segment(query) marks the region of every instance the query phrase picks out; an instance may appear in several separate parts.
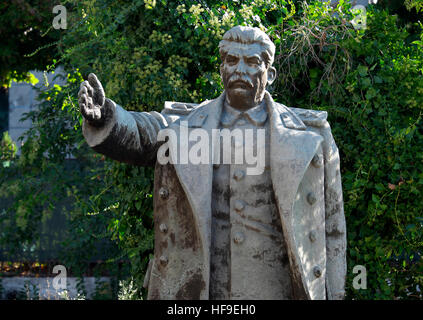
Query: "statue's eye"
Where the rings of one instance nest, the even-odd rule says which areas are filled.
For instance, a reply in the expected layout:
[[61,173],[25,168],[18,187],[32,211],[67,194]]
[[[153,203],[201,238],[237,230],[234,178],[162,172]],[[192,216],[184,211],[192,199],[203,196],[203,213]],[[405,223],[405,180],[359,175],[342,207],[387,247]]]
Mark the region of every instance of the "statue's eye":
[[236,64],[238,62],[238,58],[233,56],[227,56],[226,59],[226,63],[230,64],[231,65]]
[[247,62],[249,65],[255,65],[253,66],[259,65],[261,61],[260,60],[260,59],[256,57],[251,57],[253,58],[249,58],[248,57]]

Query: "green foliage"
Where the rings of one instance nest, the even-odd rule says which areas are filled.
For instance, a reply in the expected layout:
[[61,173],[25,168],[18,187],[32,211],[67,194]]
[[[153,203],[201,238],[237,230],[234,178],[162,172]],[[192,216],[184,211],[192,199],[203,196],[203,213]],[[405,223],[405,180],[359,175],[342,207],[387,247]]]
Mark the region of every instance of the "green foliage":
[[7,131],[6,131],[4,132],[3,133],[3,137],[0,143],[0,159],[2,162],[2,166],[6,167],[10,165],[10,161],[14,159],[16,155],[17,149],[16,145],[14,143],[10,137]]
[[423,0],[406,0],[404,3],[407,9],[410,10],[414,8],[418,13],[422,11],[423,11]]
[[[277,47],[275,64],[280,76],[271,90],[278,101],[294,107],[327,110],[333,133],[341,154],[341,165],[348,236],[348,267],[347,290],[349,299],[364,299],[421,298],[416,285],[423,285],[422,241],[423,135],[421,120],[423,109],[423,47],[420,40],[410,43],[408,30],[400,25],[397,18],[382,10],[367,9],[367,29],[355,30],[349,22],[353,18],[348,5],[342,2],[334,9],[319,1],[294,7],[292,2],[269,0],[235,2],[231,1],[129,1],[88,0],[67,2],[73,9],[69,13],[69,29],[59,43],[61,61],[69,72],[67,85],[50,87],[42,96],[41,109],[29,114],[35,125],[28,134],[20,157],[0,174],[2,195],[15,197],[14,203],[0,220],[7,224],[0,241],[12,243],[16,249],[34,242],[37,236],[35,225],[66,195],[72,202],[66,209],[70,222],[66,244],[68,261],[74,269],[81,272],[94,251],[96,238],[113,240],[116,244],[109,265],[110,269],[120,259],[128,259],[130,263],[131,287],[121,291],[119,297],[140,298],[146,295],[141,286],[148,260],[153,248],[152,169],[135,167],[108,160],[88,149],[81,134],[81,117],[77,108],[77,92],[82,76],[94,71],[104,85],[107,96],[127,109],[140,111],[161,110],[165,100],[198,102],[216,97],[222,89],[219,73],[218,43],[225,31],[237,24],[259,26],[271,36]],[[359,264],[367,267],[367,290],[352,289],[353,267]],[[72,154],[78,161],[78,168],[66,169],[65,158]]]
[[[422,120],[423,110],[423,51],[419,41],[409,45],[406,41],[409,35],[405,28],[399,27],[397,18],[383,11],[369,9],[367,15],[367,28],[363,30],[347,30],[342,21],[322,18],[307,20],[287,31],[291,34],[287,41],[286,53],[282,51],[282,58],[289,58],[290,68],[283,64],[281,70],[295,71],[290,89],[298,88],[294,95],[285,90],[277,90],[281,98],[290,97],[289,104],[305,108],[314,108],[328,111],[333,133],[340,152],[348,236],[348,270],[347,287],[349,297],[359,299],[422,298],[416,287],[421,286],[423,266],[420,256],[422,252],[422,189],[423,155],[420,147],[423,142]],[[368,289],[357,291],[352,288],[353,266],[360,264],[367,267]],[[311,5],[303,11],[306,16],[310,16],[309,10],[316,13],[316,9]],[[297,40],[298,30],[302,31]]]
[[136,300],[137,295],[138,293],[138,289],[133,279],[131,278],[129,279],[120,281],[119,286],[118,300]]
[[[92,216],[87,214],[92,210],[90,195],[95,194],[103,186],[101,181],[97,178],[99,169],[93,171],[92,168],[101,168],[104,162],[98,158],[94,158],[92,153],[83,142],[78,111],[72,97],[76,95],[82,78],[78,71],[67,75],[67,85],[63,86],[53,85],[40,93],[41,102],[37,111],[31,111],[25,116],[32,119],[33,126],[26,134],[26,138],[21,150],[21,155],[10,160],[9,167],[0,170],[0,197],[14,200],[0,215],[0,247],[6,251],[1,254],[25,261],[42,260],[37,251],[55,248],[61,253],[55,258],[61,261],[73,275],[81,276],[88,271],[89,263],[102,256],[118,257],[119,253],[117,249],[109,239],[107,231],[110,215],[107,211],[102,215]],[[48,230],[52,220],[58,214],[67,220],[67,225],[61,225],[62,229]],[[115,275],[128,269],[119,270],[117,264],[110,262],[109,273]],[[54,234],[54,243],[47,242],[42,238],[46,234]],[[76,159],[70,161],[71,156]],[[79,291],[83,292],[82,286]]]
[[[60,35],[60,31],[52,29],[52,23],[54,16],[52,9],[56,2],[51,0],[43,1],[25,0],[27,1],[3,1],[0,5],[0,34],[4,40],[0,44],[0,86],[9,86],[12,81],[31,81],[31,76],[28,71],[36,69],[42,70],[52,63],[57,52],[56,43]],[[36,55],[32,55],[36,50],[40,50]]]

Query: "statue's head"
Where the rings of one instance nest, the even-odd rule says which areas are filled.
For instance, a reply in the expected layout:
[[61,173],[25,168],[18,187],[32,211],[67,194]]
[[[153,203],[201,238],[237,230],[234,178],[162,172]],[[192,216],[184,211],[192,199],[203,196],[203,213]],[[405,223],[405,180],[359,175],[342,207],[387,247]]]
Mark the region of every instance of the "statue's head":
[[219,50],[222,62],[220,71],[226,93],[226,97],[230,105],[237,109],[246,110],[259,104],[263,99],[265,91],[266,85],[272,83],[276,77],[276,70],[272,65],[274,58],[275,50],[275,46],[266,33],[257,28],[240,26],[236,26],[226,32],[219,44]]

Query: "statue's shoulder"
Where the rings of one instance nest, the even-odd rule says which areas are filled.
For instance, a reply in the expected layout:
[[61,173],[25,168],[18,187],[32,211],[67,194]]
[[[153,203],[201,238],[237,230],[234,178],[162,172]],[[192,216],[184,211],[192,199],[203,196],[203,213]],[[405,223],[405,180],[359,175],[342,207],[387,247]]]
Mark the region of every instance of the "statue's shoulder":
[[290,108],[292,112],[294,112],[309,129],[310,130],[319,133],[324,139],[326,146],[329,146],[329,149],[336,149],[336,145],[332,135],[331,128],[327,119],[328,114],[327,111],[313,110],[309,109],[295,108]]
[[199,104],[182,102],[169,101],[165,101],[165,104],[163,109],[161,113],[165,118],[166,119],[168,124],[174,123],[178,121],[182,121],[186,119],[192,112],[198,108]]
[[278,108],[281,116],[281,118],[286,127],[296,129],[302,130],[306,130],[308,126],[313,127],[327,127],[327,112],[323,111],[290,107],[280,103],[275,102],[276,107]]
[[178,102],[170,101],[166,101],[162,112],[163,114],[172,115],[177,115],[184,116],[188,115],[200,105],[198,104],[192,103]]
[[301,120],[305,125],[317,127],[322,127],[326,126],[327,122],[327,115],[328,115],[326,111],[315,110],[290,107],[289,109],[295,113]]
[[168,122],[168,124],[175,123],[178,121],[188,121],[191,126],[201,126],[205,120],[207,116],[203,114],[205,109],[201,107],[212,101],[213,100],[206,100],[199,104],[193,103],[178,102],[174,102],[166,101],[164,109],[163,108],[162,113]]
[[164,109],[163,109],[161,114],[186,116],[190,114],[195,110],[215,100],[211,100],[207,99],[200,103],[174,102],[176,101],[165,101]]

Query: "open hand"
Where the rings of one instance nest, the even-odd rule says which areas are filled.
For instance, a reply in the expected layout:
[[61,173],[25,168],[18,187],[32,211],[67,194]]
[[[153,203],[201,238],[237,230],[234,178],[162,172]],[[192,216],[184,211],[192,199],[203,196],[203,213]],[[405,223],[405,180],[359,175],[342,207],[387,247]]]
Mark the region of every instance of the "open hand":
[[90,73],[88,77],[88,81],[82,82],[80,88],[78,95],[78,100],[81,112],[83,116],[91,125],[98,126],[102,126],[111,110],[109,105],[106,100],[104,91],[102,86],[100,82],[97,78],[95,74]]

